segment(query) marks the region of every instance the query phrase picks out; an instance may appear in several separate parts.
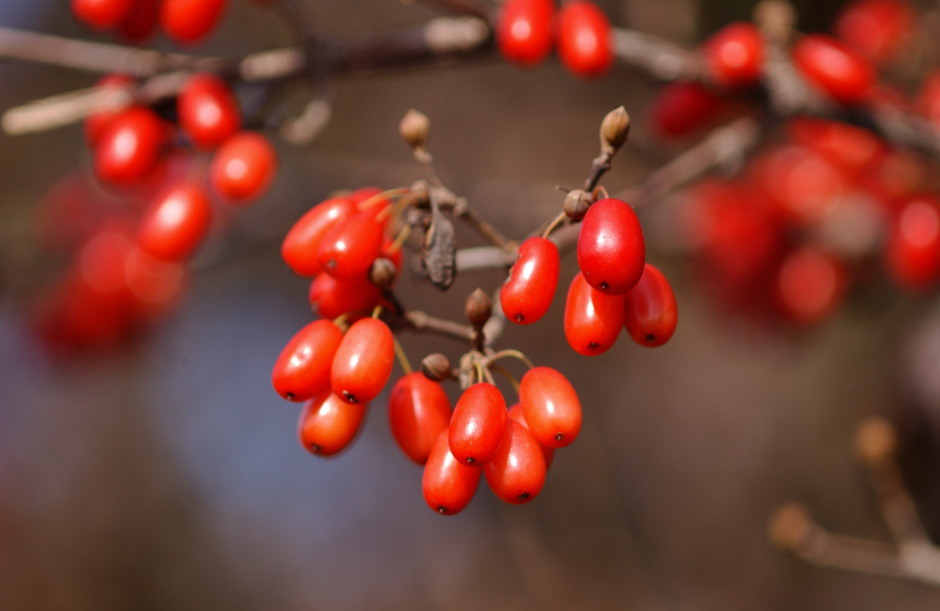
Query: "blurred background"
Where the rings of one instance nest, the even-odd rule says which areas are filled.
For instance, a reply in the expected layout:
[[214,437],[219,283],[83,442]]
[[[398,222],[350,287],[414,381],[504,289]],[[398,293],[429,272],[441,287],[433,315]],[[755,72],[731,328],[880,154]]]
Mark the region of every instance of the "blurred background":
[[[347,79],[336,98],[333,119],[317,141],[304,148],[279,147],[282,166],[272,190],[201,251],[187,293],[177,310],[132,344],[67,360],[50,355],[31,333],[27,304],[54,268],[34,236],[36,210],[51,186],[69,173],[90,171],[80,126],[15,138],[0,134],[0,532],[0,609],[559,609],[726,610],[937,609],[940,589],[907,582],[814,568],[776,551],[767,541],[767,521],[776,506],[793,498],[809,505],[820,523],[836,531],[887,541],[872,491],[852,455],[852,430],[863,416],[882,413],[916,433],[902,443],[908,472],[926,522],[938,524],[935,440],[940,319],[932,299],[879,294],[850,302],[835,318],[808,332],[774,328],[718,310],[670,245],[653,230],[651,257],[675,283],[680,305],[680,327],[670,344],[652,351],[623,340],[601,357],[581,358],[566,345],[561,329],[562,299],[536,327],[510,328],[501,342],[565,373],[579,391],[587,419],[579,442],[558,453],[541,496],[527,506],[506,506],[482,486],[473,504],[454,518],[430,512],[421,495],[421,470],[399,452],[388,432],[385,393],[374,402],[360,437],[350,449],[332,460],[309,456],[295,438],[299,405],[283,402],[270,387],[270,366],[287,340],[311,318],[304,281],[294,277],[278,256],[279,240],[300,214],[338,188],[403,186],[422,176],[397,133],[398,120],[412,106],[432,118],[430,147],[443,180],[511,236],[523,236],[559,209],[557,186],[579,185],[596,153],[596,127],[607,112],[623,103],[636,119],[631,141],[603,182],[612,193],[633,184],[677,151],[657,145],[639,120],[656,85],[643,75],[619,68],[601,81],[574,80],[553,62],[524,73],[495,60],[470,65]],[[613,21],[693,45],[726,22],[749,17],[750,4],[732,1],[599,1]],[[318,0],[307,4],[325,31],[356,32],[421,22],[436,14],[425,4],[406,6],[392,0]],[[260,7],[233,0],[226,22],[198,52],[236,54],[285,43],[283,23]],[[96,76],[5,61],[0,64],[0,109],[94,83]],[[61,1],[0,2],[0,25],[87,38]],[[446,317],[461,316],[463,297],[478,285],[489,292],[501,282],[498,274],[467,274],[445,295],[405,277],[399,291],[406,304]],[[460,346],[431,337],[407,335],[402,339],[414,363],[433,350],[458,355]],[[825,29],[838,3],[797,3],[803,29]],[[653,206],[643,212],[650,227],[665,227]],[[570,256],[561,277],[576,271]]]

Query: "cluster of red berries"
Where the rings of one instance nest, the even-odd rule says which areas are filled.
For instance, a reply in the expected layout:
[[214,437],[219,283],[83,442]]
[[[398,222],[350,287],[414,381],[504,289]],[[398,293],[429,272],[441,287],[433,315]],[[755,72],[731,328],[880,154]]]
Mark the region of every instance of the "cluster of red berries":
[[729,180],[708,180],[690,189],[685,217],[689,241],[697,248],[696,259],[705,272],[706,283],[734,305],[756,305],[798,323],[811,324],[825,319],[842,303],[854,277],[862,277],[870,261],[880,259],[888,276],[901,289],[918,290],[934,287],[940,279],[940,199],[929,191],[932,168],[921,155],[902,149],[890,147],[871,131],[839,122],[806,118],[788,121],[781,141],[756,155],[739,175]]
[[[151,38],[159,27],[166,35],[179,44],[193,44],[202,40],[212,32],[223,16],[229,0],[71,0],[72,12],[79,21],[99,32],[112,31],[130,42],[141,43]],[[271,4],[271,0],[252,0],[257,5]]]
[[533,67],[545,60],[555,48],[564,67],[579,77],[590,78],[601,76],[611,68],[614,60],[614,50],[611,24],[601,9],[591,0],[568,0],[557,11],[555,0],[507,0],[501,8],[495,27],[498,48],[505,59],[523,67]]

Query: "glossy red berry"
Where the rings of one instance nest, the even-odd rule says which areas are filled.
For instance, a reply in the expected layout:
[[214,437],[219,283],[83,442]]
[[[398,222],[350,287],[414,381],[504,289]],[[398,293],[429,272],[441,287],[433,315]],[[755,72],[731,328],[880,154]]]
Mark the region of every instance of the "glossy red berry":
[[861,0],[851,3],[841,12],[836,21],[835,34],[845,43],[876,63],[883,63],[895,58],[913,32],[916,18],[913,6],[905,0]]
[[833,38],[818,33],[802,37],[792,48],[792,59],[797,67],[810,83],[835,101],[844,104],[856,104],[864,100],[872,91],[875,81],[875,74],[871,64],[853,50]]
[[450,449],[457,460],[468,465],[480,466],[491,460],[497,450],[506,427],[507,415],[507,407],[501,392],[493,384],[481,382],[468,388],[459,398],[450,421],[449,430]]
[[259,133],[245,131],[235,134],[225,141],[215,153],[210,170],[210,180],[217,193],[227,201],[234,204],[245,203],[258,197],[266,190],[273,179],[277,163],[276,153],[269,140]]
[[776,277],[775,288],[777,300],[782,313],[792,321],[802,324],[815,324],[828,317],[843,300],[847,286],[847,271],[845,265],[833,254],[814,246],[805,246],[788,254],[783,261]]
[[524,67],[532,67],[543,61],[550,53],[554,42],[552,30],[555,11],[554,0],[507,0],[502,7],[496,24],[496,39],[499,50],[505,59]]
[[556,448],[567,446],[578,437],[582,424],[582,409],[576,391],[564,375],[551,367],[536,367],[529,370],[520,381],[519,394],[520,403],[526,420],[534,438],[540,443],[546,446]]
[[742,22],[731,24],[722,29],[705,42],[703,51],[710,74],[719,84],[729,87],[739,87],[751,85],[760,79],[764,62],[764,41],[754,24]]
[[336,318],[344,314],[356,312],[364,314],[368,314],[382,299],[381,291],[367,277],[336,278],[326,273],[319,273],[312,281],[309,289],[308,296],[313,311],[322,317],[331,319]]
[[367,403],[379,394],[389,379],[394,361],[394,338],[388,326],[382,321],[372,318],[365,318],[353,323],[346,332],[336,352],[331,369],[331,385],[334,393],[349,403]]
[[636,286],[624,296],[625,312],[625,328],[635,342],[643,346],[654,347],[662,345],[671,339],[677,326],[678,312],[675,295],[669,282],[657,268],[647,262],[642,276]]
[[[521,403],[517,403],[510,407],[507,413],[508,418],[517,422],[528,429],[530,428],[524,414],[524,410]],[[554,458],[555,448],[539,443],[546,469],[550,468]]]
[[[86,142],[94,149],[102,136],[107,130],[115,118],[121,115],[123,111],[105,111],[90,115],[86,118],[84,127]],[[119,89],[133,84],[134,79],[128,75],[116,73],[104,76],[96,83],[96,88],[101,89]]]
[[681,81],[668,84],[661,88],[649,106],[649,120],[656,133],[663,138],[682,138],[696,132],[716,119],[723,108],[722,100],[714,93],[699,83]]
[[327,273],[338,278],[365,277],[381,251],[384,243],[384,227],[368,212],[361,212],[337,222],[326,231],[320,243],[318,258],[321,268]]
[[514,504],[520,504],[532,501],[541,491],[545,482],[547,470],[541,447],[526,427],[511,419],[507,424],[506,431],[494,457],[483,466],[486,480],[494,494],[503,501]]
[[396,442],[406,456],[418,464],[425,464],[435,442],[443,431],[448,429],[451,413],[451,405],[446,393],[440,383],[430,380],[422,372],[413,372],[404,376],[397,381],[390,392],[388,413],[390,429]]
[[160,16],[160,23],[163,29],[169,37],[181,44],[191,44],[199,41],[209,34],[215,27],[219,21],[227,5],[227,0],[162,0]]
[[364,403],[352,404],[345,402],[327,389],[317,396],[304,404],[298,423],[298,436],[303,447],[313,454],[324,456],[335,455],[347,447],[353,441],[363,422],[368,405]]
[[141,180],[156,166],[162,148],[168,135],[167,128],[162,119],[149,108],[133,107],[123,111],[112,119],[95,146],[94,159],[96,175],[101,182],[111,185],[128,185]]
[[131,9],[135,0],[71,0],[71,8],[75,17],[90,27],[97,30],[106,30],[116,27]]
[[215,148],[221,144],[238,130],[241,122],[239,105],[228,84],[216,75],[207,73],[199,73],[189,78],[177,99],[178,115],[180,126],[196,147],[205,150]]
[[620,200],[609,198],[595,202],[588,210],[582,222],[577,245],[578,264],[586,281],[597,290],[610,295],[623,295],[635,285],[643,271],[645,260],[645,243],[640,222],[632,207]]
[[569,345],[577,352],[586,356],[594,356],[604,352],[615,344],[624,321],[623,296],[609,295],[596,290],[587,283],[582,274],[578,273],[573,279],[567,295],[564,316],[564,332]]
[[311,322],[296,333],[284,347],[275,362],[272,371],[272,386],[284,398],[290,401],[304,401],[319,395],[325,390],[330,389],[330,379],[332,363],[343,336],[342,331],[331,321],[322,319]]
[[557,15],[557,43],[558,53],[563,65],[576,75],[585,78],[600,77],[610,69],[614,58],[613,52],[612,29],[609,21],[604,13],[595,3],[588,0],[572,0],[563,4]]
[[442,431],[436,440],[425,464],[422,479],[422,490],[425,501],[432,510],[445,515],[452,515],[460,512],[472,501],[483,473],[481,468],[468,466],[457,460],[451,452],[448,441],[448,431]]
[[319,260],[319,250],[323,237],[333,226],[351,216],[355,211],[355,204],[349,197],[334,197],[315,205],[296,221],[284,238],[281,248],[282,258],[298,276],[311,277],[322,270]]
[[143,250],[155,258],[167,261],[181,261],[187,258],[201,245],[209,230],[212,216],[211,205],[202,188],[192,183],[184,183],[168,190],[149,207],[141,221],[137,239],[138,243]]
[[550,308],[558,283],[560,267],[560,255],[557,246],[550,239],[539,237],[527,238],[521,245],[518,257],[500,291],[500,304],[507,319],[518,324],[531,324],[542,318]]
[[889,274],[899,286],[912,290],[922,290],[932,287],[940,278],[940,202],[933,196],[923,195],[914,198],[904,203],[890,227],[885,250],[886,262]]

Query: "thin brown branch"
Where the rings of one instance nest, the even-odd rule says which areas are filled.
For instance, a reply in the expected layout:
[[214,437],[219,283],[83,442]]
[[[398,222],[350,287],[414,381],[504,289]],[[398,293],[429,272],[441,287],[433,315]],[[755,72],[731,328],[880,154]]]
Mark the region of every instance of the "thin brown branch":
[[408,311],[401,319],[406,328],[420,332],[429,332],[467,342],[471,341],[474,333],[472,327],[451,321],[434,317],[422,311]]
[[706,78],[700,54],[693,50],[687,49],[677,44],[654,35],[627,29],[615,28],[613,34],[615,56],[620,64],[641,69],[655,78],[665,81],[682,80],[702,80]]

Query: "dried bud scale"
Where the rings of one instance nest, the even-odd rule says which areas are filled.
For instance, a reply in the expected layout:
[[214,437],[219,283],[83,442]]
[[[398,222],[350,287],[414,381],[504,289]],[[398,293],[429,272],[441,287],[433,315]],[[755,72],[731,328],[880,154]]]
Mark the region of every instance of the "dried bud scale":
[[564,200],[564,212],[571,221],[576,222],[580,222],[587,212],[592,202],[592,196],[584,190],[576,189],[568,192]]
[[631,118],[622,105],[607,114],[602,122],[600,129],[600,133],[601,151],[606,155],[612,155],[618,151],[626,141],[628,136],[631,124]]

